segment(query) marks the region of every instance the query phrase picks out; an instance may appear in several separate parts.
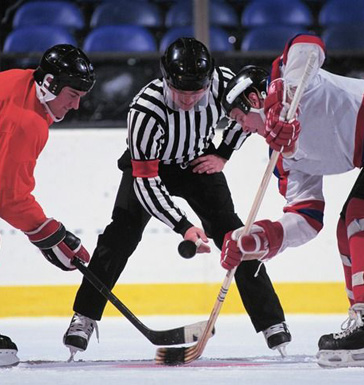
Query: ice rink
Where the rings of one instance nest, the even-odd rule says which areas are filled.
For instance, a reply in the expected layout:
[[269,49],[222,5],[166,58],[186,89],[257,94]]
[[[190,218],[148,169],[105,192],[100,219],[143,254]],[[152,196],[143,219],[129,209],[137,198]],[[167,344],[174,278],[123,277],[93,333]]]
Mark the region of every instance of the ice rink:
[[[364,384],[364,368],[332,369],[322,369],[317,365],[315,356],[318,338],[325,333],[338,331],[346,315],[290,315],[286,317],[293,339],[287,350],[288,356],[284,359],[280,358],[279,354],[268,349],[261,334],[256,334],[247,315],[233,316],[220,315],[216,325],[216,334],[208,343],[201,359],[189,365],[177,367],[156,366],[153,360],[156,349],[135,327],[122,317],[107,317],[99,323],[100,343],[93,334],[87,352],[76,355],[74,363],[67,363],[69,353],[62,343],[62,337],[69,324],[69,318],[26,318],[0,319],[0,333],[11,336],[18,346],[21,363],[16,367],[0,370],[0,385],[50,384],[83,385],[179,385],[214,384],[241,385],[248,384],[281,385],[318,384],[323,385]],[[203,320],[209,317],[186,316],[174,317],[141,317],[142,321],[151,329],[168,329]]]

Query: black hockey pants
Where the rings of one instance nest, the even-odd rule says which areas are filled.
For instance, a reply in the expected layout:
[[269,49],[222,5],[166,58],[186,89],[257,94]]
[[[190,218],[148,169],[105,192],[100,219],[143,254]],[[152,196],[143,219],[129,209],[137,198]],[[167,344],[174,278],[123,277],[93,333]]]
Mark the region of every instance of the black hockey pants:
[[[141,239],[145,227],[151,216],[146,212],[139,202],[134,192],[130,157],[127,151],[118,163],[124,172],[117,196],[111,222],[99,237],[97,246],[93,254],[89,267],[108,287],[112,289],[126,265],[128,259],[134,251]],[[231,195],[224,174],[218,173],[210,175],[206,174],[194,174],[191,167],[183,169],[179,166],[172,166],[160,165],[159,174],[170,194],[185,199],[200,219],[207,235],[213,239],[217,247],[221,249],[225,233],[242,226],[242,222],[235,213]],[[264,264],[260,269],[258,276],[254,277],[260,263],[256,261],[247,261],[240,264],[236,272],[235,278],[240,295],[247,311],[257,332],[277,323],[284,321],[284,314],[278,298],[268,276]],[[100,321],[107,300],[84,278],[76,297],[73,310],[92,319]]]

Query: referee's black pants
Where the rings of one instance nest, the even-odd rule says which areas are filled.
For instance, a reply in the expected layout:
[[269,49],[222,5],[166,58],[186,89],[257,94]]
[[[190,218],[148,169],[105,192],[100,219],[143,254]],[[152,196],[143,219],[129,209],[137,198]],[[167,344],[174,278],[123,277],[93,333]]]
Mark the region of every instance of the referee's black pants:
[[[112,289],[126,265],[128,259],[136,248],[142,237],[144,229],[151,217],[140,204],[134,192],[131,164],[127,157],[123,156],[124,160],[119,165],[123,171],[123,175],[117,196],[112,216],[112,221],[105,229],[104,233],[99,235],[98,242],[88,268],[107,286]],[[194,174],[191,167],[183,169],[179,166],[160,165],[159,174],[170,194],[185,199],[200,219],[207,235],[212,238],[219,249],[221,249],[224,237],[227,232],[242,226],[242,222],[235,213],[230,191],[223,173],[207,174]],[[235,272],[236,283],[244,305],[257,332],[261,331],[284,320],[283,310],[263,264],[260,269],[258,276],[254,276],[261,262],[255,260],[242,262]],[[82,283],[77,293],[74,305],[74,311],[95,320],[100,320],[107,300],[84,278]]]

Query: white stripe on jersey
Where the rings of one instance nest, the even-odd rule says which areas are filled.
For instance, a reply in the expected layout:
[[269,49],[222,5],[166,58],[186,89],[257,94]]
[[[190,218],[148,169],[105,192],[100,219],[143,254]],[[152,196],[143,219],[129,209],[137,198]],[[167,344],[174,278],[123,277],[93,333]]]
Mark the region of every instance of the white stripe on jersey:
[[[158,177],[154,178],[135,178],[134,189],[139,200],[142,204],[149,214],[153,215],[157,218],[165,223],[170,227],[173,228],[178,224],[185,214],[184,212],[174,205],[165,187],[161,182],[161,178]],[[162,211],[158,206],[169,207],[169,210]],[[148,181],[148,183],[144,182]]]

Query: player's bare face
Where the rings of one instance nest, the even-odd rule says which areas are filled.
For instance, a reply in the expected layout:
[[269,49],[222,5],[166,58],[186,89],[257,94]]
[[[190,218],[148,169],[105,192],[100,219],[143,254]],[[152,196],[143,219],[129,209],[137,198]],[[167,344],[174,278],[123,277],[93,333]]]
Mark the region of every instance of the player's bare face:
[[171,94],[173,102],[181,109],[185,111],[187,111],[193,108],[204,96],[207,91],[207,89],[202,89],[194,91],[186,91],[178,90],[172,87],[170,87],[171,91]]
[[239,108],[233,108],[230,113],[230,118],[234,120],[244,128],[245,126],[246,114],[242,112]]
[[64,87],[56,98],[48,102],[48,105],[53,114],[58,118],[63,118],[71,109],[78,110],[80,102],[81,97],[83,97],[87,92],[76,90],[72,88],[68,87]]
[[233,108],[230,113],[230,117],[242,126],[244,132],[257,133],[263,136],[264,134],[264,122],[260,114],[256,112],[250,112],[246,114],[238,108]]

